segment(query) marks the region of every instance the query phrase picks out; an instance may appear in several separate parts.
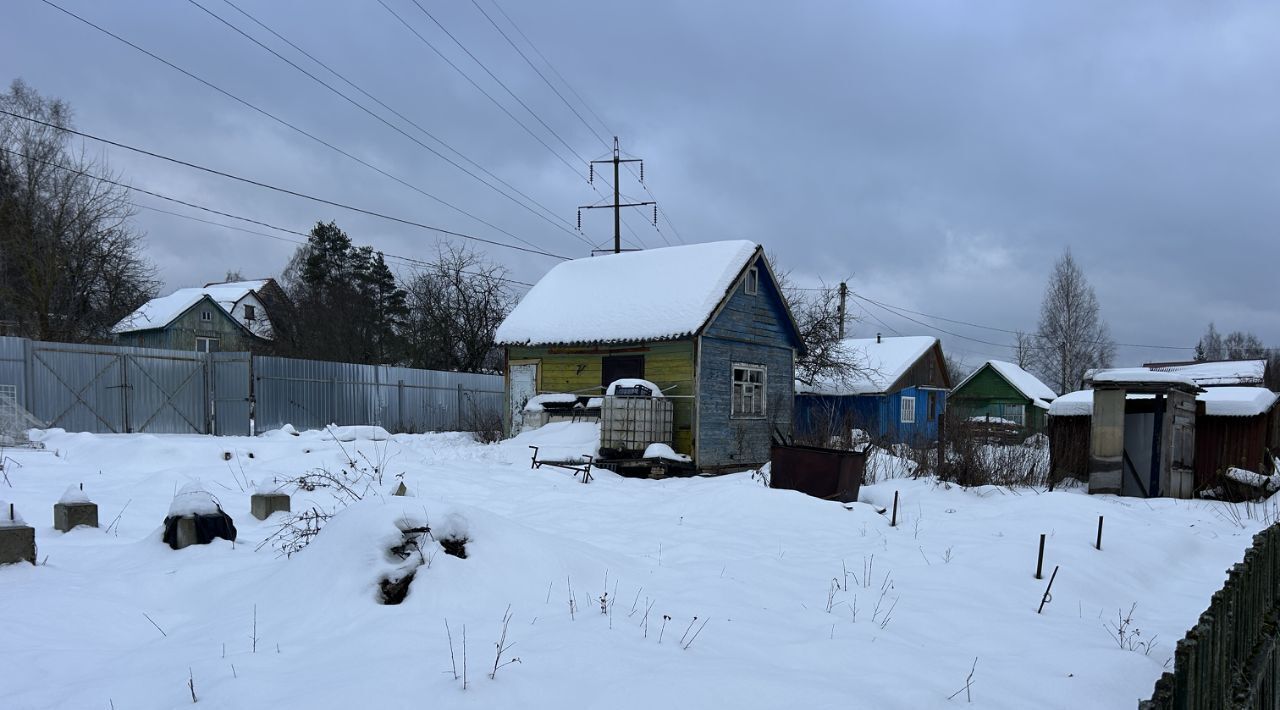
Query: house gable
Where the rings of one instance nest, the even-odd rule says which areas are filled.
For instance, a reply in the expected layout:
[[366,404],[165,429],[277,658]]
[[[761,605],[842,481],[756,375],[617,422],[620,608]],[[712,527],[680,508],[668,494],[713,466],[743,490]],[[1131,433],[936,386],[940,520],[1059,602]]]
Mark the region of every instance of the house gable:
[[[804,347],[788,305],[761,250],[757,250],[756,255],[746,264],[725,294],[721,303],[708,319],[701,332],[703,336],[762,343],[800,350]],[[754,282],[755,294],[748,294],[749,280]]]
[[951,389],[952,384],[940,343],[935,340],[934,344],[924,353],[898,378],[885,391],[891,393],[911,387],[919,387],[945,389]]
[[988,363],[984,363],[982,367],[963,381],[952,393],[952,400],[993,401],[1026,404],[1030,404],[1032,400],[1017,389]]

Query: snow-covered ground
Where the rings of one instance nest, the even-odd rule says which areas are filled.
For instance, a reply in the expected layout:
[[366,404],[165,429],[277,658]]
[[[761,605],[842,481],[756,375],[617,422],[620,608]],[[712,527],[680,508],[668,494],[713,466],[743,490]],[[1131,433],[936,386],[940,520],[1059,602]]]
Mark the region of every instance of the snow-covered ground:
[[[322,432],[273,433],[257,438],[46,433],[47,452],[13,451],[0,492],[36,528],[41,564],[0,566],[0,708],[173,708],[191,705],[191,684],[202,708],[503,708],[810,707],[925,708],[969,704],[982,708],[1131,707],[1150,692],[1175,647],[1263,524],[1260,507],[1198,501],[1124,499],[1066,491],[960,489],[922,480],[888,479],[863,488],[863,503],[849,506],[765,488],[750,474],[658,481],[626,479],[601,471],[585,486],[567,470],[529,468],[529,444],[541,445],[544,459],[589,453],[595,428],[566,422],[492,446],[458,434],[335,437]],[[329,524],[307,549],[287,559],[261,542],[275,532],[285,514],[260,522],[248,515],[250,492],[319,467],[342,470],[348,454],[362,467],[383,462],[383,480]],[[198,479],[235,519],[240,540],[172,551],[161,542],[162,522],[177,490]],[[428,545],[403,605],[380,605],[378,581],[414,563],[388,555],[404,528],[422,524],[469,539],[464,560]],[[58,533],[51,526],[52,504],[79,483],[100,509],[101,528]],[[1136,603],[1132,622],[1152,651],[1122,649],[1108,626]],[[1048,534],[1045,576],[1060,566],[1050,604],[1036,614],[1047,581],[1033,578],[1039,534]],[[293,510],[334,504],[319,490],[295,494]],[[506,665],[489,677],[508,608]],[[898,527],[874,508],[889,506],[896,491],[901,495]],[[1099,514],[1105,516],[1103,550],[1092,549]],[[391,497],[402,475],[412,497]]]

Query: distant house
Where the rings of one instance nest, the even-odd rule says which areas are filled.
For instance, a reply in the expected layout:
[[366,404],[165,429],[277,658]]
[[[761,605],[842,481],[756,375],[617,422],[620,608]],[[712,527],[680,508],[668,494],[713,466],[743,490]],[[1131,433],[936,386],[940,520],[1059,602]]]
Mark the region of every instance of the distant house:
[[840,349],[858,371],[848,379],[824,378],[815,383],[797,383],[795,427],[798,435],[823,438],[848,436],[849,429],[863,429],[872,439],[901,443],[920,444],[937,441],[938,422],[944,411],[951,383],[940,342],[933,336],[877,337],[844,340]]
[[273,279],[258,280],[207,284],[203,287],[179,289],[169,295],[152,299],[115,325],[112,330],[118,343],[125,345],[204,352],[254,350],[269,345],[276,336],[272,318],[278,316],[287,298]]
[[1045,428],[1050,404],[1058,395],[1032,374],[1012,363],[996,360],[989,360],[954,387],[950,394],[949,408],[966,418],[987,418],[1020,427],[1030,432],[1042,432]]
[[805,347],[761,247],[746,241],[723,241],[601,256],[570,261],[555,266],[531,289],[497,330],[496,340],[506,351],[507,421],[511,431],[519,432],[528,400],[539,394],[562,393],[598,397],[615,380],[641,378],[654,383],[674,405],[672,448],[691,457],[698,470],[739,469],[769,461],[772,434],[791,432],[795,356]]

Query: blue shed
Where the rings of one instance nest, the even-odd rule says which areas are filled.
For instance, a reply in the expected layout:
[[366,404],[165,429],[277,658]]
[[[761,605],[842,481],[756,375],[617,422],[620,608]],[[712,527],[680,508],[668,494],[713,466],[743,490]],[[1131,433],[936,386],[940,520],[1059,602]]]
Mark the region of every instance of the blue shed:
[[952,386],[939,339],[931,336],[877,337],[846,340],[840,345],[845,357],[858,368],[854,374],[840,380],[828,378],[809,383],[797,382],[794,429],[797,435],[812,440],[826,441],[834,437],[845,438],[853,428],[864,431],[875,441],[921,445],[936,442],[939,422],[945,409],[947,396]]

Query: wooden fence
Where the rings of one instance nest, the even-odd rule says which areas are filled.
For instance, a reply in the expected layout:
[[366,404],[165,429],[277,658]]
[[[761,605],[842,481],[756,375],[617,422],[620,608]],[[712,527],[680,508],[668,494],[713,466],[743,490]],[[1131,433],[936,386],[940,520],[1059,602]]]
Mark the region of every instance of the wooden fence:
[[1277,612],[1280,605],[1280,526],[1279,522],[1256,535],[1242,562],[1233,565],[1223,588],[1214,594],[1208,607],[1196,624],[1176,646],[1173,672],[1164,674],[1157,682],[1151,699],[1140,702],[1139,710],[1204,710],[1225,708],[1280,710],[1280,655],[1277,651]]

